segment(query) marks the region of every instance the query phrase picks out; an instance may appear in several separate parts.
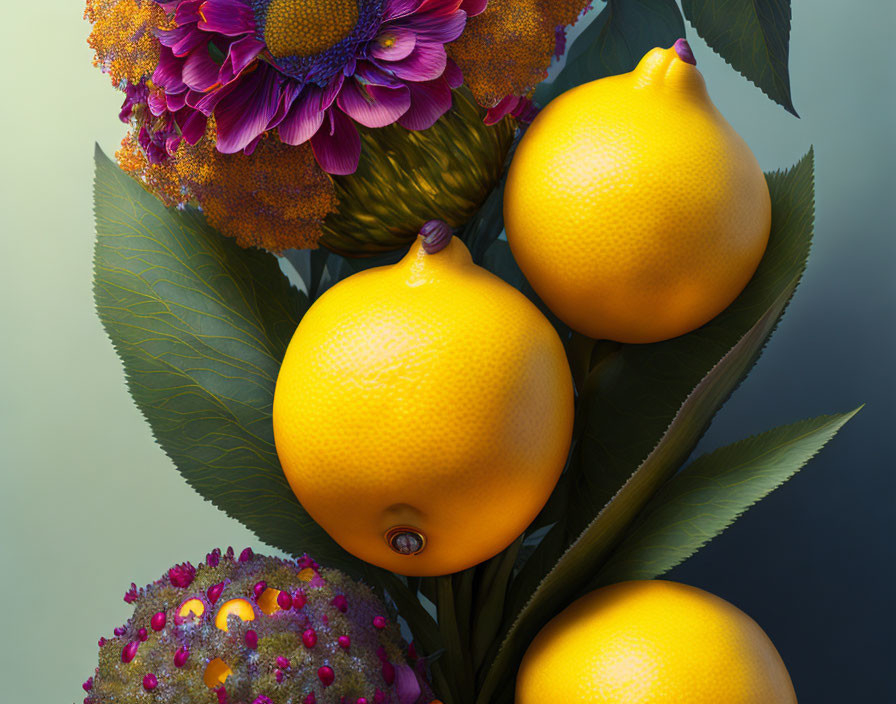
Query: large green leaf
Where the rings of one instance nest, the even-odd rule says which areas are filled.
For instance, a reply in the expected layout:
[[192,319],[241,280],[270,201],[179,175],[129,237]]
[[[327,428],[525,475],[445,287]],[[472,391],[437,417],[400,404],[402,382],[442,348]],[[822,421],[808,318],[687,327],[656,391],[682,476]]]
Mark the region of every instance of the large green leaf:
[[823,447],[859,409],[847,413],[819,417],[780,427],[722,448],[698,458],[665,484],[640,514],[634,527],[614,552],[588,590],[610,583],[632,579],[649,579],[661,575],[683,561],[724,530],[747,509],[790,478]]
[[98,314],[123,363],[130,393],[152,428],[154,436],[188,482],[198,493],[254,531],[261,540],[295,555],[306,551],[326,564],[359,574],[364,566],[339,547],[302,509],[285,479],[274,448],[271,413],[275,381],[286,346],[309,301],[289,284],[273,256],[258,250],[244,250],[209,227],[197,211],[168,209],[116,166],[97,147],[95,188],[96,240],[94,291]]
[[675,0],[607,0],[606,6],[572,44],[567,54],[565,66],[553,82],[540,86],[536,95],[536,102],[544,104],[561,93],[581,84],[607,76],[630,72],[648,51],[656,47],[670,47],[676,40],[685,36],[684,22]]
[[[811,151],[792,169],[767,175],[772,201],[772,227],[768,249],[754,277],[736,301],[713,321],[688,335],[652,345],[623,345],[609,350],[591,372],[578,409],[584,427],[566,482],[568,508],[543,542],[553,554],[539,546],[515,579],[508,602],[508,616],[513,620],[484,682],[479,702],[485,703],[512,669],[538,628],[588,583],[637,514],[693,450],[715,413],[750,370],[781,316],[800,279],[810,247],[814,209],[813,190],[813,155]],[[568,544],[572,544],[558,561],[553,559],[558,545]],[[570,537],[565,542],[556,540],[558,530]]]
[[794,115],[798,116],[792,103],[788,65],[790,25],[791,15],[790,0],[681,0],[685,15],[699,34],[722,58],[770,97]]

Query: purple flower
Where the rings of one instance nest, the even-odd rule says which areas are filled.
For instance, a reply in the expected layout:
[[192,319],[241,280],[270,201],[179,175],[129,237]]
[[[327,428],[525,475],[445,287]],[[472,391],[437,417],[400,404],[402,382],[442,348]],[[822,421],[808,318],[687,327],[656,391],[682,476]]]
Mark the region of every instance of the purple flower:
[[409,130],[426,130],[453,105],[451,91],[463,81],[459,68],[446,55],[445,46],[462,35],[468,15],[483,11],[483,0],[204,0],[154,0],[173,17],[174,29],[160,30],[161,56],[152,80],[161,90],[162,108],[179,117],[176,122],[182,128],[193,114],[214,118],[217,132],[216,148],[222,153],[251,152],[264,132],[276,129],[281,141],[294,146],[310,141],[317,162],[330,174],[351,174],[357,168],[361,145],[356,123],[373,129],[397,122]]

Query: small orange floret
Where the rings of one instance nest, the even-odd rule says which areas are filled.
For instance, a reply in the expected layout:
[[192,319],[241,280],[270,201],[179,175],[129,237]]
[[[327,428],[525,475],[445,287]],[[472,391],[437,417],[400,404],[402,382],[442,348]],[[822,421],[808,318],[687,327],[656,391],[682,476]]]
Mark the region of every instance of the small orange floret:
[[214,658],[208,664],[203,675],[203,682],[210,688],[216,688],[225,683],[226,679],[232,674],[232,670],[224,661],[219,658]]
[[218,629],[227,632],[228,630],[227,622],[230,615],[235,615],[243,621],[253,621],[256,617],[255,611],[249,600],[238,598],[225,602],[219,609],[215,617],[215,624]]
[[267,588],[258,598],[257,603],[262,612],[267,615],[271,615],[280,609],[277,600],[281,590],[271,588]]
[[587,5],[587,0],[489,0],[487,8],[479,15],[469,18],[464,32],[458,40],[448,45],[447,50],[463,71],[465,82],[469,86],[480,105],[491,108],[508,95],[525,95],[546,77],[556,45],[555,27],[572,24]]
[[307,567],[298,572],[298,578],[305,582],[310,582],[314,577],[315,572],[311,567]]
[[94,64],[108,71],[113,85],[118,86],[122,79],[137,85],[143,78],[150,77],[158,64],[160,45],[155,33],[159,29],[169,29],[172,24],[161,7],[152,0],[87,0],[84,16],[94,26],[88,38],[88,44],[95,52]]

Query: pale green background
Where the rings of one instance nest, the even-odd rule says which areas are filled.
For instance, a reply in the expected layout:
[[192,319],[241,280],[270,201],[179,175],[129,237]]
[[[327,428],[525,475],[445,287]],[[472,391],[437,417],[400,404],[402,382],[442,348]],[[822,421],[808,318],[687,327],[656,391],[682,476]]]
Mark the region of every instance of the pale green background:
[[[91,64],[80,3],[70,0],[5,3],[1,37],[0,308],[2,315],[0,434],[0,605],[0,699],[7,702],[63,703],[82,700],[80,684],[95,667],[96,640],[129,616],[122,595],[130,581],[145,585],[175,561],[200,559],[213,545],[260,546],[247,531],[193,494],[158,448],[125,390],[121,367],[94,314],[91,290],[92,225],[91,204],[92,154],[95,139],[111,154],[123,133],[117,118],[121,97]],[[817,162],[817,237],[809,269],[797,298],[762,362],[714,427],[706,442],[718,444],[805,415],[844,410],[866,400],[870,405],[816,463],[675,575],[730,598],[758,618],[783,652],[804,702],[883,701],[894,691],[886,671],[893,663],[892,554],[894,490],[892,471],[894,312],[894,137],[893,4],[887,0],[846,3],[797,0],[794,4],[791,70],[794,100],[802,120],[786,114],[717,58],[687,29],[716,105],[753,147],[764,169],[789,166],[814,143]]]

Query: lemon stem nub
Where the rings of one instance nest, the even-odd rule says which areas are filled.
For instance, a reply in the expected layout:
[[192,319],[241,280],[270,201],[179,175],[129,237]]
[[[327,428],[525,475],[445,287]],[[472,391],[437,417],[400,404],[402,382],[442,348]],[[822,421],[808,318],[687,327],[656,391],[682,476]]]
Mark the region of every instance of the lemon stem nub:
[[696,60],[690,47],[686,39],[680,38],[674,43],[673,48],[675,49],[676,53],[681,60],[692,65],[696,65]]
[[422,533],[413,528],[405,527],[400,527],[389,530],[386,536],[387,541],[392,550],[403,555],[412,555],[420,553],[425,546],[425,539]]
[[452,230],[448,224],[441,220],[435,219],[429,221],[422,226],[419,232],[423,239],[422,247],[427,254],[434,254],[442,250],[450,241],[453,235]]

